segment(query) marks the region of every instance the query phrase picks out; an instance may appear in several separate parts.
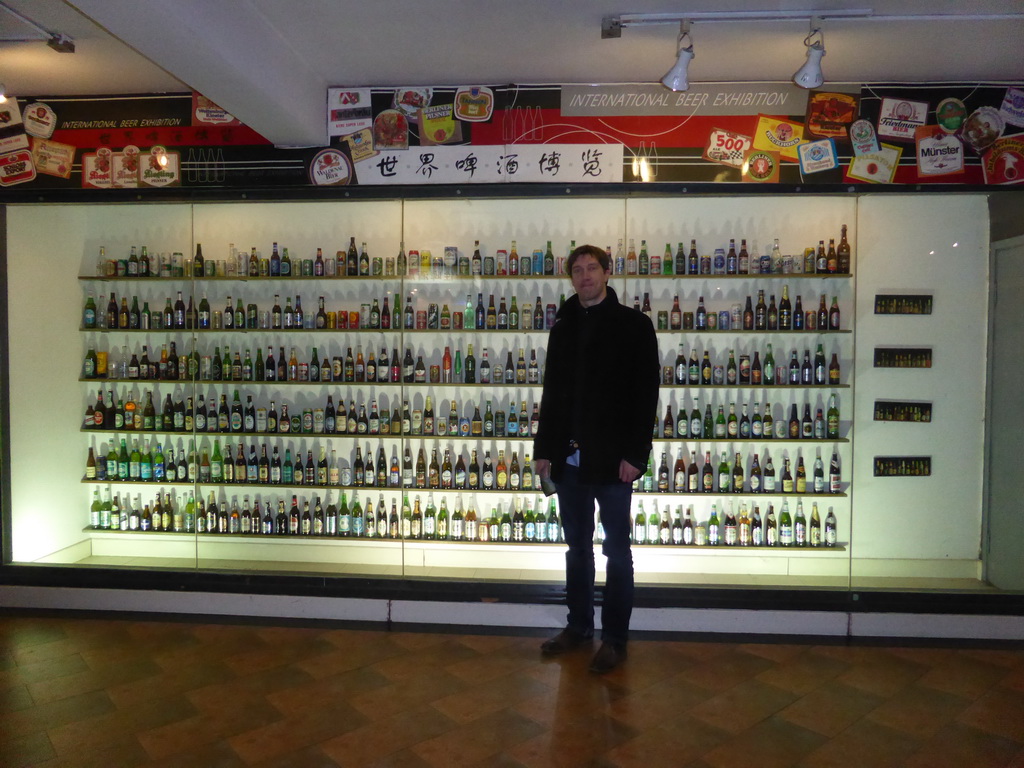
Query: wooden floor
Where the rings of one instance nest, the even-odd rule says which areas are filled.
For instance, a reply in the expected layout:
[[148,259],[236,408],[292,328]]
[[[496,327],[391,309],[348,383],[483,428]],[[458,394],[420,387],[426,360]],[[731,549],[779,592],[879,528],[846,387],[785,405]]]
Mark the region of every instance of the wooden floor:
[[614,766],[728,768],[919,766],[923,768],[1024,767],[1024,650],[634,640],[627,665],[602,678],[588,673],[589,651],[550,661],[540,658],[538,637],[348,629],[0,614],[0,766],[130,767],[327,766]]

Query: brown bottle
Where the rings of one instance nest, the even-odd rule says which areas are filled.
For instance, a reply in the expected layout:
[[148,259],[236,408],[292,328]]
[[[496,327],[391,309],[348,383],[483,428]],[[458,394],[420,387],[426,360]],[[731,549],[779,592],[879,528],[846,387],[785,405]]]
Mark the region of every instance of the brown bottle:
[[837,251],[838,272],[841,274],[849,274],[851,269],[851,249],[847,237],[847,225],[843,224],[841,230],[841,239]]

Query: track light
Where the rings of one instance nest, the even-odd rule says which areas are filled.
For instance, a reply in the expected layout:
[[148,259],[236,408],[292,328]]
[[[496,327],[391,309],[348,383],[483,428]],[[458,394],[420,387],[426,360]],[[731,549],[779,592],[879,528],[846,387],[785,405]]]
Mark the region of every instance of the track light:
[[[680,26],[680,31],[677,41],[677,61],[673,66],[661,79],[661,83],[667,88],[673,91],[687,91],[689,87],[687,70],[690,62],[695,56],[693,49],[692,40],[689,36],[689,21],[681,21]],[[684,47],[684,41],[689,41],[689,45]]]
[[[811,31],[804,40],[807,60],[793,76],[793,82],[800,87],[807,89],[819,88],[823,83],[824,79],[820,62],[825,53],[820,18],[811,18]],[[811,42],[817,34],[818,39]]]

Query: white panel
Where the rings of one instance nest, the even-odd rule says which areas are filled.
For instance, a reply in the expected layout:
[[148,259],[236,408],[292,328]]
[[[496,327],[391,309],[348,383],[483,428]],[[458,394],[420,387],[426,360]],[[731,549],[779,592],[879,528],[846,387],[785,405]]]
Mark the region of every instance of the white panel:
[[[876,558],[976,560],[979,556],[982,495],[986,352],[987,347],[988,213],[985,195],[867,196],[860,199],[859,217],[856,397],[853,562],[860,558]],[[935,404],[931,424],[872,421],[875,399],[925,400]],[[872,352],[876,346],[917,346],[933,348],[933,367],[924,369],[874,369]],[[873,478],[873,457],[877,455],[931,455],[931,477]],[[934,297],[932,315],[874,315],[874,298],[877,293],[931,293]],[[922,575],[935,575],[929,562]],[[959,576],[959,564],[952,565]]]
[[83,343],[107,343],[99,334],[80,334],[81,314],[88,287],[76,279],[77,274],[94,275],[100,246],[106,246],[108,256],[124,253],[132,245],[149,245],[151,249],[188,251],[191,241],[191,213],[188,205],[16,205],[8,207],[8,267],[12,509],[12,554],[15,561],[31,561],[83,539],[92,489],[82,484],[87,444],[101,445],[103,438],[92,440],[76,433],[88,401],[95,402],[96,386],[78,383],[84,354]]

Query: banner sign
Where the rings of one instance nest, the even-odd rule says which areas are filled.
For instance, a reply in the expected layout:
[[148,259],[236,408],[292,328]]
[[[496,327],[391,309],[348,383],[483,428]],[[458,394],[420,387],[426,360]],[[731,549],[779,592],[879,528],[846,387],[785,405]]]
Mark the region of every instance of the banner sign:
[[808,91],[791,83],[743,84],[722,83],[718,84],[691,84],[686,92],[673,92],[658,84],[598,85],[566,85],[562,87],[560,111],[566,117],[645,116],[701,116],[774,114],[779,115],[803,115],[807,107]]
[[136,189],[141,199],[154,187],[275,189],[317,187],[631,183],[832,185],[869,184],[1007,185],[1024,183],[1024,83],[849,84],[807,91],[788,83],[696,83],[680,94],[650,83],[580,85],[479,83],[462,85],[336,86],[325,91],[324,147],[278,149],[235,117],[198,93],[69,97],[30,96],[0,105],[0,181],[9,200],[19,190],[78,189],[101,195],[108,189]]

